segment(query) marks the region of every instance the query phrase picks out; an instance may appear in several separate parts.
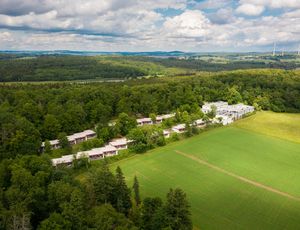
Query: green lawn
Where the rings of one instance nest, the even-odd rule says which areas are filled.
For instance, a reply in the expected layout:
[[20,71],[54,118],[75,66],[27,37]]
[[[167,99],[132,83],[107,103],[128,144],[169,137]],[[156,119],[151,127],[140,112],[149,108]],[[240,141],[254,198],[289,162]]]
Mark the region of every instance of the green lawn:
[[280,113],[276,113],[268,111],[269,112],[263,111],[265,112],[258,112],[255,116],[251,116],[247,118],[238,121],[234,123],[234,126],[252,131],[258,132],[264,134],[276,137],[287,140],[294,141],[300,143],[300,115],[298,114]]
[[[189,139],[174,143],[162,148],[115,163],[114,167],[120,165],[130,185],[134,175],[138,176],[140,183],[142,196],[157,196],[164,197],[170,187],[180,187],[187,193],[192,209],[194,226],[201,229],[300,229],[300,201],[295,200],[243,181],[202,164],[194,159],[175,153],[180,151],[207,162],[234,174],[259,183],[298,198],[300,194],[300,144],[251,131],[244,128],[248,122],[253,122],[264,114],[260,113],[231,126],[212,130]],[[243,122],[243,128],[238,127]]]

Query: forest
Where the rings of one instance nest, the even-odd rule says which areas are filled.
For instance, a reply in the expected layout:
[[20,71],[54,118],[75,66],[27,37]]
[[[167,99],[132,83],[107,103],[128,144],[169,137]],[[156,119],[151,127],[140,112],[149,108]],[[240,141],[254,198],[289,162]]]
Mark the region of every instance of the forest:
[[59,55],[27,56],[8,54],[0,54],[0,82],[48,81],[63,81],[114,79],[129,79],[150,76],[166,76],[191,75],[200,71],[211,72],[242,69],[273,68],[271,69],[295,69],[298,67],[296,62],[281,61],[276,59],[272,61],[268,60],[233,60],[229,59],[224,63],[218,63],[190,58],[186,60],[172,57],[164,58],[137,56],[81,56]]

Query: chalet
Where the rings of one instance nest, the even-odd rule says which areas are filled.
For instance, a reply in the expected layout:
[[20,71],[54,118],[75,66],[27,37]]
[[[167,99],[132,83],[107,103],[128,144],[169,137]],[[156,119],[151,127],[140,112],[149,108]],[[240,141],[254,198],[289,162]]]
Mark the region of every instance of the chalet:
[[206,126],[205,120],[204,122],[202,119],[197,119],[199,120],[194,121],[194,125],[198,127],[198,128],[202,128]]
[[102,149],[103,148],[94,148],[94,149],[87,151],[85,151],[87,154],[90,160],[97,160],[101,159],[105,157],[103,152]]
[[115,139],[110,142],[109,141],[109,145],[113,146],[114,147],[118,150],[127,149],[128,147],[128,140],[125,138],[118,138],[120,139]]
[[72,155],[64,155],[66,156],[61,156],[63,157],[59,158],[52,159],[52,165],[55,166],[63,165],[66,166],[71,166],[72,164],[72,160],[73,162],[74,156]]
[[181,133],[185,132],[186,128],[186,125],[184,124],[180,124],[172,127],[172,131],[173,131],[177,133]]
[[141,118],[136,120],[138,125],[139,126],[148,125],[152,125],[153,124],[153,120],[152,122],[151,118]]
[[[57,140],[53,140],[49,141],[50,143],[51,149],[56,149],[60,148],[59,141],[60,140],[55,139]],[[42,142],[41,148],[43,152],[45,147],[45,142]]]
[[163,134],[165,138],[169,138],[171,133],[169,130],[163,130]]
[[156,118],[156,123],[158,124],[162,122],[164,120],[171,118],[175,116],[175,114],[167,114],[163,115],[158,115]]
[[107,145],[101,148],[104,155],[106,157],[117,155],[118,155],[118,151],[116,147],[115,149],[115,147],[110,145]]
[[[78,133],[77,133],[67,136],[68,140],[71,146],[72,145],[77,144],[90,139],[96,137],[96,133],[92,130],[85,130],[85,131]],[[50,143],[52,149],[56,149],[60,148],[59,140],[51,140]],[[41,146],[42,151],[43,151],[45,146],[45,142],[43,142]]]

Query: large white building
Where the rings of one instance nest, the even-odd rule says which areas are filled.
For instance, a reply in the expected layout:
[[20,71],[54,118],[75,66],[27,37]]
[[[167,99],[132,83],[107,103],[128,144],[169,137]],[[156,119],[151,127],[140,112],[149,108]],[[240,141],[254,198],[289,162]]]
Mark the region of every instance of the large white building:
[[[217,101],[219,102],[214,102],[206,103],[202,106],[202,110],[204,113],[208,113],[211,111],[213,106],[215,106],[216,110],[216,118],[221,121],[222,124],[226,125],[231,123],[235,120],[242,118],[245,115],[254,111],[255,110],[253,106],[245,105],[241,103],[232,105],[230,105],[226,102],[222,101]],[[217,122],[217,120],[214,121]]]

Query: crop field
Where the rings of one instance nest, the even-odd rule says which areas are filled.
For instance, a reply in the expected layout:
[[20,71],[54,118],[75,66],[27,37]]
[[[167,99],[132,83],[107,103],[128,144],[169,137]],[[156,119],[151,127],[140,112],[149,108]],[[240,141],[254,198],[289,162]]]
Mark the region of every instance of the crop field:
[[[245,119],[227,127],[217,128],[188,139],[170,144],[164,147],[156,149],[145,154],[132,157],[113,164],[113,168],[119,164],[131,186],[134,175],[138,176],[142,196],[159,196],[163,198],[170,187],[180,187],[186,192],[191,205],[193,220],[196,229],[300,229],[300,223],[300,140],[292,134],[296,128],[296,133],[300,131],[296,124],[293,128],[280,130],[283,120],[289,127],[293,127],[293,121],[299,119],[300,115],[280,114],[261,112],[253,116]],[[273,124],[271,125],[267,122],[271,115]],[[254,121],[261,124],[257,126],[251,125]],[[287,138],[290,134],[293,139]],[[286,137],[281,138],[280,133]]]

